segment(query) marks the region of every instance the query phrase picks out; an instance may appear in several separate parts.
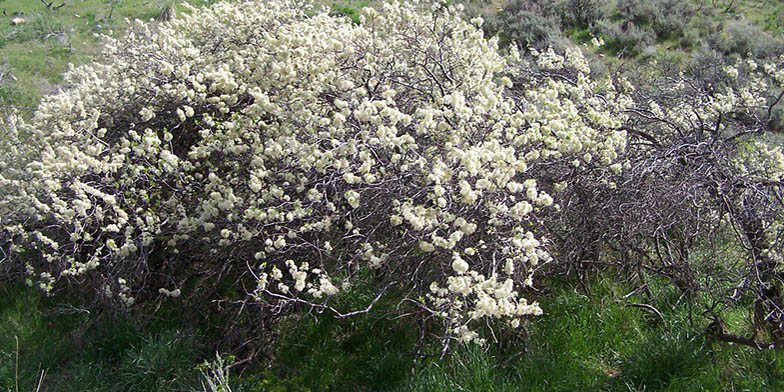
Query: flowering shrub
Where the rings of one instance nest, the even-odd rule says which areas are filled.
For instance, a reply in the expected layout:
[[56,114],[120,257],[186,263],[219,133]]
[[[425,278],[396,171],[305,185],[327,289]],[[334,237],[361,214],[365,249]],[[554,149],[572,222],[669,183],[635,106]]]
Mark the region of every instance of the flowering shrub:
[[[774,62],[758,63],[753,58],[725,64],[697,59],[685,69],[654,68],[641,71],[635,78],[633,95],[635,103],[627,108],[628,117],[623,127],[629,135],[623,170],[611,171],[600,169],[589,175],[574,176],[567,191],[561,198],[564,208],[560,224],[552,224],[560,233],[553,233],[563,265],[573,270],[584,270],[598,264],[615,264],[630,273],[641,291],[651,292],[646,283],[646,275],[652,274],[667,278],[705,315],[713,319],[709,336],[757,347],[780,347],[784,342],[784,287],[781,274],[782,260],[784,201],[781,197],[784,174],[784,153],[775,131],[775,109],[784,96],[781,90],[784,77],[781,57]],[[752,314],[749,325],[755,332],[751,337],[730,336],[723,328],[722,314],[725,308],[747,306]]]
[[[550,51],[539,54],[531,64],[516,54],[499,55],[496,39],[484,39],[480,20],[464,21],[459,6],[393,3],[363,10],[359,25],[321,11],[310,17],[296,0],[219,3],[153,29],[139,22],[127,39],[106,39],[106,48],[95,63],[68,71],[63,91],[44,99],[31,121],[18,125],[18,133],[29,138],[24,144],[7,143],[8,154],[0,161],[0,213],[5,274],[24,274],[28,282],[49,291],[66,282],[91,292],[94,300],[128,306],[147,300],[203,294],[185,284],[193,274],[217,280],[235,277],[239,298],[272,313],[292,304],[305,304],[343,317],[370,309],[334,309],[329,298],[361,280],[371,279],[379,297],[391,290],[416,307],[416,314],[442,324],[445,338],[482,341],[475,328],[486,323],[517,327],[523,317],[542,313],[538,305],[521,296],[537,266],[551,259],[543,219],[559,209],[557,192],[569,186],[567,178],[556,183],[536,176],[539,171],[554,167],[576,168],[586,164],[612,166],[625,146],[625,131],[618,131],[630,101],[610,84],[594,85],[578,49],[561,56]],[[546,77],[568,69],[572,78]]]

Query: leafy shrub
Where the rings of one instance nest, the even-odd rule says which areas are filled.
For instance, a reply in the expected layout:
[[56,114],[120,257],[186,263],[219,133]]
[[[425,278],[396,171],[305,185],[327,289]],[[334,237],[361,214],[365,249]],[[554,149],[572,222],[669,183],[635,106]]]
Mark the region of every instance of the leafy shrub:
[[687,49],[694,49],[698,48],[702,41],[701,39],[701,35],[698,29],[691,28],[684,31],[682,36],[679,42],[679,47]]
[[[453,337],[465,342],[480,339],[474,329],[485,322],[516,327],[522,319],[542,311],[522,296],[537,265],[550,260],[542,219],[558,211],[556,192],[567,184],[538,180],[535,167],[570,171],[581,165],[611,165],[625,145],[624,132],[617,131],[627,99],[605,87],[612,100],[594,96],[598,87],[585,75],[589,68],[578,51],[543,52],[532,62],[498,54],[496,40],[486,40],[476,25],[460,19],[460,7],[385,4],[380,11],[365,8],[357,23],[321,12],[310,17],[297,1],[219,3],[153,29],[140,23],[126,39],[106,39],[106,50],[95,63],[70,70],[63,92],[45,98],[30,122],[20,124],[4,147],[13,152],[0,160],[2,272],[19,276],[49,292],[71,286],[91,295],[93,302],[128,307],[173,296],[192,300],[210,295],[220,303],[237,303],[235,322],[257,323],[248,314],[273,317],[298,305],[344,317],[369,311],[377,299],[393,289],[407,306],[397,308],[441,326],[446,345]],[[334,308],[330,298],[345,288],[369,279],[378,296],[357,309]],[[23,144],[14,138],[29,135]],[[547,76],[567,72],[556,80]]]
[[509,2],[503,10],[498,14],[497,19],[490,19],[491,32],[500,34],[504,44],[515,42],[523,48],[533,47],[538,48],[545,48],[549,46],[554,38],[561,35],[561,19],[558,8],[554,2],[535,0],[514,0]]
[[[616,5],[617,13],[614,20],[622,25],[621,30],[634,35],[640,35],[640,31],[645,31],[646,35],[658,40],[679,37],[683,35],[685,28],[695,11],[692,5],[688,2],[673,0],[620,0]],[[635,40],[640,39],[636,36]]]
[[[625,168],[602,180],[587,176],[574,178],[564,196],[563,233],[553,236],[562,240],[557,246],[561,260],[573,260],[569,268],[580,270],[595,262],[617,264],[631,273],[642,289],[647,287],[646,275],[653,274],[665,277],[713,320],[708,333],[711,338],[748,344],[753,347],[780,347],[784,342],[784,289],[779,272],[782,264],[784,204],[780,198],[784,176],[784,151],[769,138],[776,119],[774,110],[780,103],[784,74],[780,70],[780,61],[763,64],[750,60],[727,64],[727,58],[714,51],[704,50],[685,68],[675,63],[660,63],[654,68],[641,69],[632,82],[621,80],[617,82],[635,86],[635,103],[629,110],[630,116],[623,127],[630,133]],[[749,313],[747,328],[754,331],[750,336],[734,336],[723,324],[729,306],[746,306]]]
[[695,14],[696,11],[690,2],[679,1],[675,0],[666,0],[661,3],[662,12],[659,18],[655,20],[652,26],[659,39],[676,38],[682,36],[689,22]]
[[708,41],[711,46],[717,50],[727,55],[733,54],[743,56],[751,55],[755,57],[769,57],[781,54],[784,50],[784,43],[780,40],[763,31],[757,26],[744,21],[730,21],[724,25],[723,30],[708,37]]
[[621,24],[616,22],[603,20],[598,22],[591,31],[597,36],[601,36],[605,40],[607,48],[612,50],[617,53],[622,53],[635,56],[646,47],[654,43],[656,38],[653,32],[643,27],[639,27],[632,22]]
[[607,2],[599,0],[566,0],[561,3],[560,8],[560,12],[562,20],[562,25],[566,27],[586,29],[590,27],[600,20],[604,19],[608,15]]
[[662,17],[662,8],[659,1],[637,0],[619,0],[616,5],[617,11],[619,16],[622,21],[632,23],[636,25],[647,26],[653,25],[656,21]]
[[523,48],[533,47],[538,49],[551,47],[565,50],[566,46],[562,43],[562,30],[571,29],[587,29],[605,17],[607,9],[605,2],[594,0],[564,0],[554,1],[532,0],[512,0],[496,16],[488,15],[488,33],[501,35],[503,45],[514,42]]
[[780,5],[775,6],[773,10],[766,15],[765,20],[766,24],[765,26],[765,30],[775,33],[781,33],[784,28],[784,6]]

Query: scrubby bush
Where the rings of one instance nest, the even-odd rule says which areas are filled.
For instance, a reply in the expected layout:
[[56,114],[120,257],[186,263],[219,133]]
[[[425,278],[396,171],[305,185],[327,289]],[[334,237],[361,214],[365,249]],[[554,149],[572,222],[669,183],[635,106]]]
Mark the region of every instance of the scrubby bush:
[[677,37],[682,34],[685,27],[695,12],[694,7],[688,2],[673,0],[620,0],[616,5],[619,18],[623,21],[648,28],[654,31],[660,39],[672,37]]
[[694,28],[691,28],[684,30],[683,35],[679,41],[679,47],[686,49],[697,49],[702,42],[701,35],[698,29]]
[[608,9],[607,2],[599,0],[566,0],[561,2],[560,10],[562,21],[562,25],[569,28],[578,28],[583,29],[588,28],[600,20],[604,19],[608,14]]
[[646,47],[654,43],[656,39],[655,34],[647,28],[638,26],[631,22],[621,24],[617,22],[602,20],[593,27],[592,32],[594,35],[602,37],[606,42],[606,47],[618,53],[635,56]]
[[564,39],[562,31],[570,29],[588,29],[605,17],[608,9],[605,2],[594,0],[565,0],[553,1],[531,0],[512,0],[496,15],[485,15],[488,19],[486,30],[492,34],[497,34],[502,38],[502,46],[514,42],[523,49],[531,47],[540,49],[551,47],[562,50],[569,46],[563,43]]
[[[651,294],[646,277],[652,275],[669,279],[697,311],[712,321],[708,331],[709,338],[746,344],[759,349],[781,347],[784,343],[784,281],[780,272],[782,267],[784,203],[781,197],[784,184],[784,151],[771,135],[774,129],[775,109],[782,99],[781,86],[784,81],[779,59],[775,63],[759,64],[751,60],[727,64],[720,54],[705,49],[685,69],[676,63],[662,64],[636,72],[633,80],[635,103],[628,111],[629,117],[624,126],[630,136],[623,170],[611,173],[575,176],[563,197],[563,232],[557,235],[558,258],[574,271],[583,271],[604,263],[616,265],[638,282],[640,291]],[[742,330],[725,328],[726,309],[746,305],[749,310],[748,322]]]
[[[1,274],[20,277],[50,293],[71,286],[98,303],[127,307],[179,296],[184,305],[208,296],[224,313],[234,303],[238,323],[250,312],[269,318],[299,305],[343,317],[365,312],[384,294],[401,299],[400,310],[439,326],[446,345],[453,338],[468,342],[478,339],[479,325],[518,326],[523,319],[542,310],[523,296],[537,266],[549,260],[546,217],[559,211],[558,195],[579,167],[610,167],[624,147],[623,110],[631,102],[611,85],[596,86],[586,75],[588,68],[578,51],[540,53],[534,62],[522,61],[515,51],[500,56],[495,39],[486,40],[478,27],[482,20],[464,21],[457,6],[392,3],[362,11],[357,24],[322,10],[308,17],[307,7],[293,0],[219,3],[152,29],[139,22],[126,39],[107,39],[97,62],[68,71],[62,92],[45,98],[30,122],[21,124],[3,147],[11,152],[0,158]],[[334,308],[331,298],[360,281],[371,286],[378,297],[357,309]],[[557,183],[535,175],[545,171],[551,174],[563,170]],[[25,144],[14,140],[27,134]]]
[[619,0],[616,5],[618,14],[623,22],[630,22],[639,25],[651,25],[655,23],[657,19],[661,18],[663,10],[659,1],[633,0]]
[[514,42],[524,48],[533,47],[542,49],[550,46],[553,40],[561,35],[561,19],[560,10],[556,2],[535,0],[512,0],[498,13],[497,17],[489,19],[491,32],[499,34],[502,38],[504,45]]
[[696,11],[691,3],[677,0],[667,0],[660,3],[662,11],[661,16],[654,22],[652,27],[660,39],[675,38],[682,36],[686,28]]
[[[622,0],[617,2],[614,15],[610,18],[606,18],[599,20],[590,27],[593,34],[604,37],[609,48],[615,51],[635,55],[646,50],[646,47],[664,39],[676,39],[684,36],[686,27],[695,11],[692,5],[687,2],[668,0],[645,1],[639,0]],[[695,37],[689,36],[683,44],[691,45]]]
[[722,30],[708,37],[708,42],[712,47],[726,55],[737,55],[745,57],[749,55],[759,58],[776,56],[784,52],[784,43],[778,38],[772,36],[753,24],[741,20],[739,21],[731,21],[725,24]]

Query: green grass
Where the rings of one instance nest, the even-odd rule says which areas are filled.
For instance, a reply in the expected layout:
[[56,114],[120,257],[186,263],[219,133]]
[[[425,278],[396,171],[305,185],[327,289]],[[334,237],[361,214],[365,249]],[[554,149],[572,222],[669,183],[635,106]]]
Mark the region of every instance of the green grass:
[[154,391],[193,390],[198,384],[199,374],[193,367],[209,354],[201,335],[177,319],[170,319],[165,323],[141,323],[130,315],[96,315],[78,311],[70,304],[42,296],[35,290],[8,284],[0,289],[0,391],[16,391],[17,382],[20,391],[34,391],[43,371],[44,391]]
[[463,347],[444,362],[432,362],[419,371],[400,391],[446,391],[450,390],[489,391],[573,391],[577,390],[636,391],[714,391],[736,390],[777,391],[784,389],[784,355],[776,352],[761,353],[748,349],[721,343],[708,348],[700,331],[690,326],[686,306],[679,306],[672,310],[666,300],[656,304],[666,317],[664,323],[641,309],[628,307],[619,297],[621,286],[606,280],[598,282],[594,297],[588,297],[567,287],[558,288],[541,301],[546,314],[531,324],[531,334],[526,351],[518,358],[511,360],[508,353],[500,354],[494,347],[482,351],[476,347]]
[[437,346],[431,345],[426,349],[430,359],[416,362],[413,353],[416,342],[416,329],[404,321],[386,320],[378,314],[341,322],[326,318],[316,319],[304,316],[291,317],[280,330],[285,331],[274,350],[274,359],[261,369],[252,370],[236,382],[240,391],[341,391],[345,390],[392,391],[606,391],[719,391],[731,390],[778,391],[784,389],[784,354],[777,352],[758,352],[749,348],[722,343],[707,345],[702,330],[706,322],[697,313],[695,325],[690,324],[687,304],[678,302],[679,293],[662,286],[652,304],[665,315],[664,321],[641,308],[628,306],[632,302],[648,302],[642,297],[621,298],[631,289],[606,277],[594,280],[591,297],[574,290],[574,282],[555,282],[555,289],[540,298],[546,313],[529,324],[529,340],[487,346],[458,346],[443,360],[438,359]]
[[[376,306],[376,311],[367,316],[341,320],[336,319],[327,314],[316,317],[312,315],[294,315],[278,324],[276,330],[288,332],[282,334],[273,352],[275,360],[268,365],[268,371],[264,376],[268,381],[284,382],[309,388],[315,391],[380,390],[405,381],[410,374],[414,360],[417,332],[416,326],[405,320],[393,321],[385,317],[385,310],[391,310],[397,303],[392,300],[382,300]],[[374,293],[368,288],[357,284],[351,291],[340,296],[333,305],[339,308],[364,308],[374,299]]]
[[[234,391],[497,391],[723,391],[728,390],[779,391],[784,389],[784,352],[762,352],[725,343],[707,344],[702,332],[707,322],[696,313],[694,326],[690,323],[688,307],[674,290],[661,286],[654,291],[658,295],[652,302],[640,296],[623,297],[631,288],[615,282],[609,277],[599,277],[593,280],[591,297],[576,290],[572,281],[549,282],[553,289],[539,298],[545,313],[528,324],[528,340],[512,340],[499,334],[502,344],[484,347],[455,345],[447,358],[438,359],[438,344],[425,346],[426,359],[414,358],[418,330],[408,319],[390,320],[385,315],[395,302],[380,303],[372,314],[347,320],[301,313],[290,316],[275,327],[281,334],[275,346],[269,349],[270,356],[245,371],[241,376],[231,369]],[[18,380],[21,391],[33,391],[43,370],[45,374],[43,385],[47,391],[121,390],[138,391],[200,390],[198,364],[213,357],[205,334],[168,313],[144,324],[131,316],[115,316],[80,313],[61,300],[43,297],[35,290],[10,285],[0,290],[0,391],[13,391]],[[356,304],[368,302],[369,298],[360,288],[339,300]],[[650,303],[663,313],[664,321],[641,308],[628,306],[631,302]],[[736,317],[743,320],[745,313],[739,309]]]

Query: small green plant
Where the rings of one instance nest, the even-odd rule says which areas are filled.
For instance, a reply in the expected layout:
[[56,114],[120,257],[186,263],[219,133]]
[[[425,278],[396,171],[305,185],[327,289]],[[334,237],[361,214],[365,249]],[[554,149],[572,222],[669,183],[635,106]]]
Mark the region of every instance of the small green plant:
[[211,361],[205,361],[196,367],[196,368],[201,374],[203,378],[201,386],[204,392],[233,392],[230,380],[230,371],[229,364],[233,363],[236,358],[230,355],[225,358],[225,359],[216,353],[216,358]]

